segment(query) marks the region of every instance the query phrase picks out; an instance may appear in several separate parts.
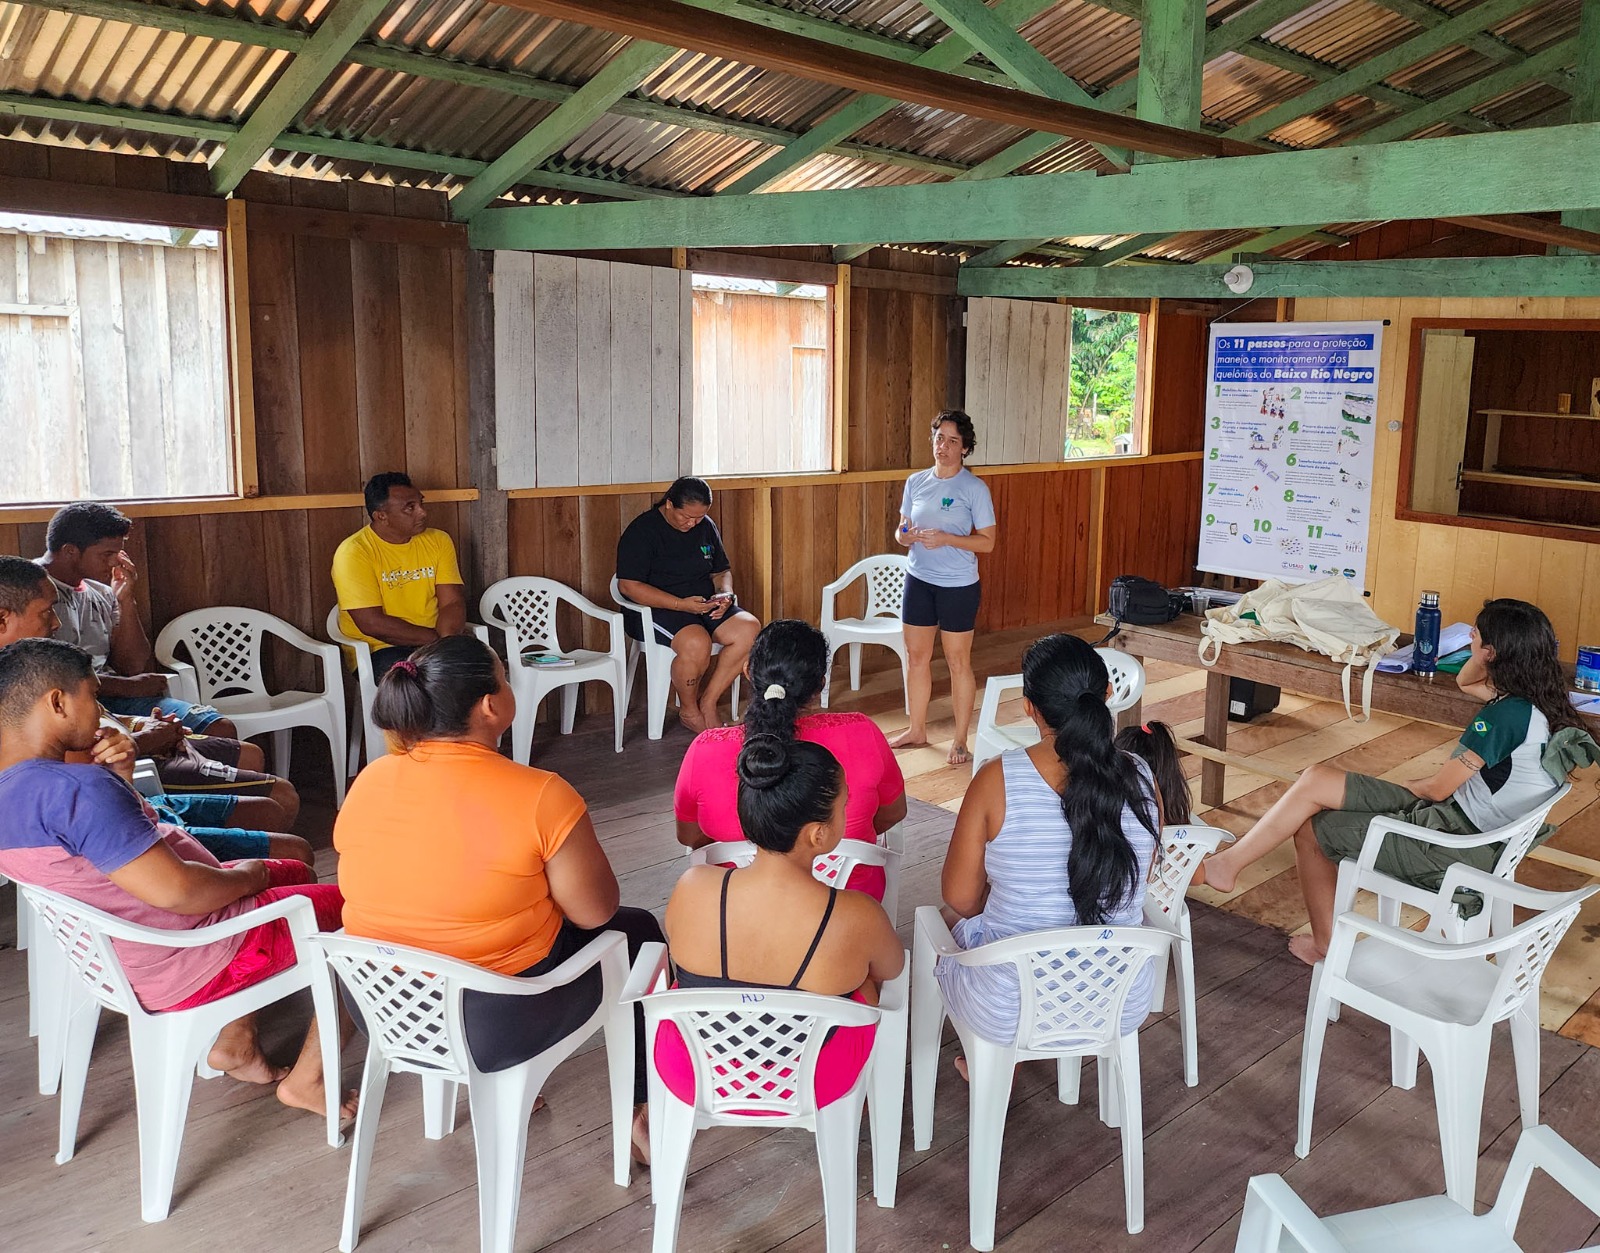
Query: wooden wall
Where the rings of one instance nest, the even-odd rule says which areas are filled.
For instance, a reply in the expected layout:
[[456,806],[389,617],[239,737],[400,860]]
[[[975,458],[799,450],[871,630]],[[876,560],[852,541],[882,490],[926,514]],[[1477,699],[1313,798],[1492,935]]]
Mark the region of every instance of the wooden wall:
[[959,301],[950,296],[895,289],[856,288],[851,293],[850,317],[848,463],[853,470],[879,470],[931,463],[930,422],[936,412],[961,403],[961,393],[949,385],[949,346],[954,322],[959,322]]
[[1067,306],[1047,301],[983,298],[968,300],[964,408],[983,423],[979,442],[968,463],[974,466],[1054,460],[1060,458],[1066,438],[1073,311]]
[[1388,430],[1388,423],[1403,421],[1408,384],[1407,373],[1413,318],[1527,319],[1600,319],[1600,299],[1393,299],[1297,300],[1296,321],[1391,320],[1385,331],[1377,415],[1377,463],[1367,569],[1375,612],[1387,621],[1409,630],[1421,590],[1439,590],[1445,622],[1470,621],[1484,599],[1500,595],[1536,602],[1549,615],[1560,638],[1565,659],[1572,660],[1576,645],[1600,641],[1600,534],[1592,541],[1563,540],[1493,529],[1493,523],[1465,519],[1468,525],[1421,523],[1397,518],[1400,433]]

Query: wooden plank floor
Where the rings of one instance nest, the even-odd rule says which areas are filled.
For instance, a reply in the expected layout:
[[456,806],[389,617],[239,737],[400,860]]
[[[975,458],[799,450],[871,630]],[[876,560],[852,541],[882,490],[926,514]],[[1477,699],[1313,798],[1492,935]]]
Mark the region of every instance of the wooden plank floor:
[[[1429,1079],[1407,1093],[1387,1086],[1387,1040],[1354,1013],[1328,1030],[1313,1152],[1303,1163],[1292,1156],[1300,1039],[1310,972],[1285,953],[1283,931],[1301,925],[1292,867],[1267,864],[1230,899],[1195,905],[1202,1085],[1185,1088],[1175,1020],[1156,1016],[1142,1032],[1148,1227],[1138,1238],[1124,1232],[1118,1136],[1097,1122],[1094,1071],[1087,1067],[1080,1107],[1060,1106],[1047,1067],[1020,1067],[1010,1103],[997,1230],[1000,1249],[1230,1249],[1248,1175],[1279,1170],[1322,1212],[1441,1191],[1442,1178]],[[153,1227],[139,1221],[132,1078],[121,1020],[107,1019],[97,1042],[75,1160],[54,1165],[56,1101],[36,1095],[34,1046],[27,1036],[24,958],[12,950],[8,888],[0,910],[0,1248],[24,1250],[332,1250],[336,1244],[349,1157],[322,1144],[315,1120],[281,1109],[265,1090],[220,1080],[196,1084],[171,1219]],[[647,1249],[653,1216],[643,1173],[625,1190],[611,1185],[603,1056],[592,1048],[558,1070],[547,1090],[550,1108],[532,1119],[517,1248],[588,1252]],[[679,1248],[686,1250],[824,1250],[812,1139],[805,1132],[717,1129],[697,1138]],[[652,745],[633,724],[625,757],[609,752],[609,727],[581,725],[573,738],[539,737],[538,763],[562,771],[589,800],[628,903],[660,908],[682,866],[670,818],[670,785],[687,738],[677,732]],[[361,1247],[365,1250],[468,1250],[476,1243],[475,1155],[464,1101],[456,1134],[436,1143],[423,1140],[417,1083],[400,1077],[391,1086],[380,1131]],[[966,1099],[945,1042],[932,1149],[913,1153],[907,1116],[897,1208],[883,1211],[870,1201],[866,1153],[860,1160],[859,1248],[864,1251],[966,1247]],[[1600,1054],[1582,1042],[1600,1030],[1593,917],[1571,932],[1547,983],[1546,1014],[1542,1075],[1545,1120],[1599,1161],[1600,1128],[1590,1114],[1600,1093]],[[1234,732],[1235,746],[1296,768],[1318,759],[1406,779],[1426,772],[1450,737],[1438,729],[1401,723],[1354,727],[1326,707],[1286,698],[1278,713]],[[939,863],[968,772],[946,768],[939,748],[903,754],[913,796],[900,920],[905,933],[914,906],[936,900]],[[1518,1131],[1508,1040],[1500,1033],[1483,1120],[1479,1200],[1491,1199]],[[1519,1235],[1529,1249],[1571,1248],[1597,1237],[1595,1219],[1543,1180],[1536,1181]],[[1180,726],[1199,720],[1200,675],[1152,667],[1146,711]],[[1272,781],[1235,771],[1227,804],[1205,818],[1239,831],[1278,794]],[[880,673],[835,707],[868,709],[889,729],[903,724],[897,674]],[[1592,781],[1586,780],[1557,841],[1592,856],[1600,839]],[[1025,635],[980,640],[980,672],[1015,671]],[[284,1050],[309,1010],[294,1003],[263,1018],[268,1047]],[[302,829],[325,844],[328,814],[311,788]],[[933,734],[948,736],[949,699],[934,708]],[[347,1055],[346,1082],[359,1079],[359,1045]],[[325,878],[335,869],[331,849],[318,856]],[[321,767],[309,744],[300,762]],[[1541,884],[1562,873],[1538,867]]]

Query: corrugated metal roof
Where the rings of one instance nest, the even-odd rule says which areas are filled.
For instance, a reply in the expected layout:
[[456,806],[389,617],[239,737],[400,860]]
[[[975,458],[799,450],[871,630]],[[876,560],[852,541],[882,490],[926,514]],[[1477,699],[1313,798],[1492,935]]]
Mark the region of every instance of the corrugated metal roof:
[[[557,108],[563,91],[583,85],[627,43],[618,36],[480,0],[396,0],[370,28],[365,44],[321,86],[292,127],[299,133],[485,163],[493,160]],[[76,15],[0,0],[0,90],[44,102],[69,101],[235,127],[245,121],[291,61],[293,42],[314,31],[335,0],[133,0],[127,22]],[[546,168],[563,176],[557,190],[542,188],[535,173],[516,195],[547,199],[605,195],[608,184],[689,194],[714,194],[759,164],[785,136],[809,129],[853,97],[838,88],[686,51],[655,70],[624,103],[569,140]],[[1212,59],[1206,69],[1201,111],[1209,127],[1228,129],[1420,33],[1422,25],[1374,0],[1319,0],[1238,50]],[[1394,72],[1382,83],[1277,127],[1271,140],[1297,148],[1343,142],[1393,117],[1402,100],[1432,101],[1576,33],[1582,0],[1543,0],[1491,28],[1492,43],[1446,47]],[[769,186],[772,191],[928,182],[983,161],[1023,136],[1019,130],[922,106],[901,103],[859,129],[846,148],[817,155]],[[1023,37],[1094,95],[1128,80],[1139,64],[1138,0],[1058,0],[1021,27]],[[198,162],[213,160],[221,145],[213,138],[149,133],[132,113],[99,120],[23,117],[0,111],[0,135]],[[756,0],[772,8],[926,49],[949,32],[919,0]],[[469,176],[393,165],[380,153],[331,157],[272,150],[258,168],[311,177],[373,178],[450,189]],[[1475,116],[1499,128],[1545,124],[1565,117],[1566,94],[1548,81],[1521,85],[1474,106]],[[1017,172],[1105,169],[1103,158],[1087,143],[1064,139]],[[1148,251],[1154,259],[1188,259],[1221,251],[1249,232],[1181,236]],[[174,12],[234,21],[225,38],[139,24]],[[516,93],[450,80],[450,63],[522,76]],[[1249,0],[1215,0],[1207,5],[1212,23],[1249,13]],[[1440,22],[1471,7],[1475,0],[1432,0]],[[432,57],[408,72],[392,67],[395,54]],[[889,149],[902,155],[887,162],[874,154]],[[1424,133],[1451,133],[1448,121]]]

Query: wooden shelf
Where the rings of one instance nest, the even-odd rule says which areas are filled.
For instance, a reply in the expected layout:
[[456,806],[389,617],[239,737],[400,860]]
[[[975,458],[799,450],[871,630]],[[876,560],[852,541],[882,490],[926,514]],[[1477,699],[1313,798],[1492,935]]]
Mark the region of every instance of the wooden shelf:
[[1600,421],[1600,417],[1589,413],[1572,412],[1566,413],[1496,409],[1480,409],[1478,413],[1493,417],[1525,417],[1572,420]]
[[1504,485],[1590,492],[1600,492],[1600,482],[1567,479],[1538,475],[1509,473],[1497,471],[1462,470],[1461,477],[1464,482],[1482,482]]

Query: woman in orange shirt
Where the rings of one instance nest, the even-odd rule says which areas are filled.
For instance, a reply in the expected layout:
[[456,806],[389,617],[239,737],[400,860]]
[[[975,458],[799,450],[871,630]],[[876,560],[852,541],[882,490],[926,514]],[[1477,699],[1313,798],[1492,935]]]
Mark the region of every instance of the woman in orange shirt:
[[[474,636],[444,637],[394,666],[379,684],[372,717],[404,749],[372,763],[356,778],[334,827],[346,930],[352,934],[434,951],[507,975],[531,977],[552,971],[605,929],[627,935],[630,961],[647,942],[662,942],[664,933],[648,910],[619,907],[619,887],[582,799],[561,777],[501,757],[497,746],[515,716],[515,700],[498,656]],[[484,1071],[502,1070],[534,1056],[581,1025],[600,1004],[603,980],[596,968],[568,986],[533,999],[466,992],[463,1003],[464,1024],[475,1063]],[[639,1023],[635,1063],[635,1154],[642,1162],[647,1152],[643,1026]]]

